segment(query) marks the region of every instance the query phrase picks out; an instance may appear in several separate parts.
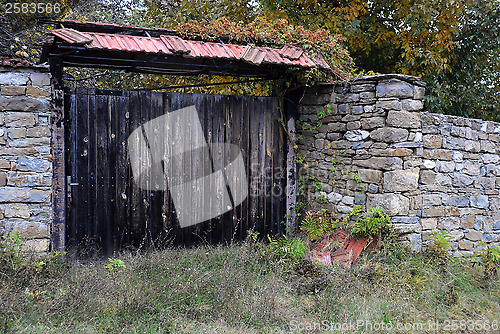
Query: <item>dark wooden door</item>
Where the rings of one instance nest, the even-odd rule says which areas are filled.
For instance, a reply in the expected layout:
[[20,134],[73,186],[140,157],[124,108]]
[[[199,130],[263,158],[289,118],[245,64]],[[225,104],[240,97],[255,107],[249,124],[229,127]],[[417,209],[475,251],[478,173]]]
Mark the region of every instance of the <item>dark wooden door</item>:
[[[280,233],[284,230],[286,170],[286,134],[281,123],[278,98],[269,97],[231,96],[152,92],[148,91],[101,91],[93,89],[68,90],[66,97],[67,141],[68,206],[67,229],[68,246],[82,250],[90,245],[107,255],[126,247],[140,247],[161,246],[166,244],[189,245],[201,241],[217,243],[244,238],[249,228],[258,231],[263,235]],[[209,201],[217,203],[218,194],[203,193],[193,185],[192,193],[185,189],[181,196],[174,186],[175,181],[165,176],[164,188],[151,185],[162,180],[150,181],[147,174],[141,175],[150,186],[140,185],[137,171],[148,165],[150,157],[129,139],[135,136],[143,138],[149,150],[156,144],[151,142],[167,136],[169,141],[183,140],[184,145],[191,142],[207,143],[204,153],[198,156],[195,146],[188,153],[172,157],[178,177],[187,179],[200,165],[199,156],[210,156],[209,168],[214,172],[227,162],[224,149],[218,150],[216,143],[233,144],[241,154],[243,168],[239,168],[238,177],[246,181],[244,190],[222,186],[216,193],[230,193],[232,208],[218,216],[181,228],[179,208],[180,200],[186,200],[195,213],[198,206]],[[186,107],[194,108],[194,119],[198,118],[190,130],[176,128],[157,131],[154,138],[147,126]],[[235,203],[238,191],[247,194],[240,203]],[[224,169],[223,179],[230,182],[228,171]]]

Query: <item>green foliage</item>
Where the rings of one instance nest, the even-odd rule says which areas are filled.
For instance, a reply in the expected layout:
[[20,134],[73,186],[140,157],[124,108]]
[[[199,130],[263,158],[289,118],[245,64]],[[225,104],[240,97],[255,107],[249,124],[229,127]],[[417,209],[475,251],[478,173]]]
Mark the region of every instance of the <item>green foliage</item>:
[[315,240],[321,238],[324,234],[331,233],[337,226],[337,221],[329,214],[328,210],[324,209],[318,212],[310,211],[306,212],[305,216],[300,224],[300,230],[306,233],[309,240]]
[[350,214],[357,215],[356,220],[352,228],[352,234],[358,237],[362,237],[372,239],[378,236],[380,237],[388,234],[391,230],[391,222],[390,218],[381,208],[377,207],[372,208],[364,212],[360,212],[362,206],[357,206],[355,210]]
[[297,237],[290,237],[285,235],[285,236],[275,239],[268,237],[270,242],[269,247],[269,254],[273,257],[285,263],[290,266],[296,265],[301,260],[306,257],[307,247],[303,240]]
[[21,237],[19,233],[10,233],[10,234],[2,236],[0,242],[0,265],[2,270],[9,271],[15,271],[21,268],[26,265],[25,259],[25,255],[21,247],[22,243]]
[[113,258],[108,258],[108,262],[110,262],[105,265],[105,267],[109,272],[114,273],[120,272],[127,267],[121,259]]
[[449,240],[450,236],[446,231],[440,231],[433,234],[430,239],[431,242],[428,247],[427,250],[434,258],[441,261],[445,261],[449,259],[449,255],[448,251],[452,249],[452,247]]
[[258,236],[261,234],[257,231],[252,230],[248,230],[247,233],[249,238],[254,242],[255,242],[258,240]]
[[308,71],[303,79],[306,83],[315,80],[326,80],[334,74],[334,78],[340,78],[344,79],[350,76],[353,70],[353,63],[347,51],[342,45],[343,39],[342,35],[335,35],[324,29],[312,30],[306,29],[300,25],[295,26],[284,19],[268,19],[264,17],[258,17],[253,21],[246,24],[241,21],[232,21],[225,17],[223,17],[207,22],[199,22],[195,20],[174,27],[185,38],[200,38],[206,40],[218,40],[222,37],[232,43],[253,44],[274,47],[281,47],[286,44],[294,45],[302,48],[311,56],[320,59],[324,59],[331,69],[327,75],[322,75],[317,69]]
[[426,95],[426,107],[428,111],[493,120],[500,120],[500,24],[500,3],[496,0],[475,1],[471,0],[418,1],[406,0],[401,1],[379,0],[370,1],[362,0],[330,1],[304,0],[263,0],[263,4],[269,11],[271,16],[288,19],[292,24],[306,26],[312,29],[328,29],[334,34],[342,34],[345,38],[347,47],[356,65],[362,69],[383,73],[400,73],[419,76],[428,84]]
[[497,271],[500,266],[500,249],[497,245],[492,245],[482,242],[478,244],[485,246],[485,247],[477,251],[472,255],[473,263],[478,265],[483,266],[483,274],[486,279],[489,279],[497,276]]
[[[205,246],[188,248],[171,248],[160,251],[123,253],[117,256],[128,268],[118,275],[111,276],[105,267],[93,261],[76,261],[69,264],[69,269],[59,271],[49,278],[41,276],[25,276],[25,270],[6,276],[0,271],[0,333],[207,333],[216,332],[239,333],[300,333],[302,329],[293,330],[291,324],[298,319],[322,319],[331,323],[355,323],[360,319],[374,323],[421,323],[423,319],[433,325],[446,319],[453,319],[455,325],[472,328],[471,315],[480,319],[473,322],[477,332],[494,333],[498,327],[498,316],[500,292],[498,278],[491,279],[487,283],[477,278],[482,268],[461,260],[437,266],[423,253],[415,254],[396,244],[379,252],[364,256],[348,270],[342,267],[317,266],[304,259],[292,268],[283,261],[274,261],[262,256],[262,249],[268,249],[269,244],[248,242],[234,243],[229,246]],[[26,268],[32,268],[35,262],[30,262]],[[449,291],[455,292],[451,297]]]

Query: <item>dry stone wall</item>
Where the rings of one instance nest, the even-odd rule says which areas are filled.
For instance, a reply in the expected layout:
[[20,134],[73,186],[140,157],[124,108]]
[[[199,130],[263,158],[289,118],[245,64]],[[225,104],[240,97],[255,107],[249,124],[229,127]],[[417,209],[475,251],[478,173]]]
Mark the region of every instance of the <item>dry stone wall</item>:
[[18,68],[0,67],[0,235],[18,231],[25,240],[24,247],[39,252],[45,252],[49,250],[50,241],[51,211],[51,178],[52,172],[50,142],[49,107],[50,103],[50,78],[47,67],[39,66]]
[[450,234],[455,255],[459,256],[470,253],[479,246],[479,242],[500,243],[500,124],[452,116],[432,114],[423,111],[425,86],[418,78],[400,75],[378,75],[359,78],[341,85],[323,84],[308,89],[302,98],[299,127],[299,156],[304,168],[300,169],[300,177],[317,181],[307,190],[308,207],[314,209],[326,207],[339,214],[349,213],[356,205],[382,208],[390,215],[395,226],[409,245],[419,251],[435,231],[444,230]]

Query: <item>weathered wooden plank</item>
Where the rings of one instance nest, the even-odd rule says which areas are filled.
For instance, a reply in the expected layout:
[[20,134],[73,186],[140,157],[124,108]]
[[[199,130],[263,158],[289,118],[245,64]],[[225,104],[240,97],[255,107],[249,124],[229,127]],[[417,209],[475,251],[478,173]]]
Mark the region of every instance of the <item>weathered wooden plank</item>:
[[295,148],[296,144],[296,131],[295,124],[297,115],[298,95],[296,91],[295,91],[285,96],[285,100],[284,102],[286,110],[288,139],[287,137],[287,174],[286,201],[287,233],[293,232],[296,228],[296,210],[297,196],[297,181],[296,158]]
[[49,62],[51,77],[52,94],[51,105],[51,138],[52,160],[53,173],[52,178],[52,212],[53,216],[52,223],[52,250],[62,252],[65,250],[66,221],[66,175],[65,164],[66,160],[65,153],[65,138],[64,115],[65,114],[64,103],[63,60],[56,57],[50,57]]
[[116,182],[115,193],[115,223],[116,235],[114,238],[113,250],[120,250],[122,246],[130,244],[128,226],[130,206],[130,183],[134,181],[131,178],[131,173],[128,153],[127,140],[130,133],[129,123],[130,115],[128,92],[125,92],[127,95],[117,98],[117,102],[114,121],[116,132],[116,161],[115,178]]
[[[98,243],[107,253],[129,245],[137,247],[151,245],[166,236],[165,230],[170,229],[175,238],[175,243],[187,245],[203,240],[216,243],[244,237],[248,229],[255,227],[262,235],[279,232],[284,210],[284,194],[276,193],[275,188],[286,183],[286,177],[278,175],[285,162],[284,132],[276,120],[278,116],[272,113],[277,105],[277,99],[251,97],[211,96],[175,93],[125,92],[124,96],[94,96],[92,91],[87,100],[88,109],[74,121],[79,129],[86,128],[88,137],[87,160],[79,158],[84,149],[81,141],[69,150],[78,152],[69,163],[75,172],[88,180],[88,188],[81,187],[83,198],[87,198],[87,206],[78,204],[74,217],[85,215],[87,219],[80,219],[91,237],[102,237]],[[192,129],[183,132],[174,126],[172,139],[153,137],[158,141],[155,149],[167,150],[180,143],[180,138],[195,142],[206,141],[207,145],[229,143],[235,144],[240,148],[246,170],[237,176],[231,175],[233,179],[247,178],[249,190],[248,196],[241,205],[234,206],[229,212],[187,228],[180,228],[176,210],[169,190],[157,191],[150,187],[142,188],[138,186],[132,176],[127,146],[127,140],[132,131],[143,126],[147,122],[173,110],[176,110],[196,104],[203,134]],[[192,149],[178,159],[182,159],[177,163],[164,165],[165,172],[173,173],[172,168],[180,169],[185,180],[192,180],[199,177],[205,161],[203,151]],[[231,193],[226,175],[226,186],[222,183],[205,196],[200,194],[203,187],[181,191],[197,213],[206,202],[216,204],[224,193]],[[230,152],[227,147],[220,145],[207,153],[211,157],[212,173],[222,169],[228,161]],[[138,159],[145,159],[149,150],[138,152]],[[77,131],[74,135],[77,139],[83,136]],[[72,226],[77,227],[78,222],[72,221]]]

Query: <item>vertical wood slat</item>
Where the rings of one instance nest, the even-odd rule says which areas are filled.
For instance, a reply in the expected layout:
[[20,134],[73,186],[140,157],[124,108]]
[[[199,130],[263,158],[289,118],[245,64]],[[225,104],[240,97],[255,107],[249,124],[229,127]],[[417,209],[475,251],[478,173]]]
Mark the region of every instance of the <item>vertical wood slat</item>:
[[[280,223],[284,217],[284,194],[273,191],[286,183],[285,175],[279,175],[285,160],[283,129],[277,120],[277,99],[253,97],[213,96],[174,93],[122,92],[122,96],[95,95],[95,90],[91,90],[85,94],[77,93],[77,105],[69,111],[72,126],[79,129],[67,139],[71,142],[76,141],[70,150],[71,172],[89,186],[78,186],[78,196],[86,200],[79,200],[71,206],[72,225],[67,229],[78,228],[75,238],[95,240],[106,254],[128,246],[149,246],[166,237],[166,229],[170,230],[175,243],[187,245],[205,238],[210,242],[231,241],[233,237],[244,238],[248,229],[255,227],[262,236],[282,231]],[[166,113],[192,105],[196,106],[207,144],[220,143],[232,143],[240,147],[246,169],[239,177],[246,176],[248,181],[248,196],[240,206],[235,207],[221,216],[191,227],[180,229],[169,191],[158,191],[141,189],[135,184],[131,172],[127,146],[127,139],[131,132],[145,123]],[[194,177],[201,162],[199,157],[192,151],[186,155],[185,172]],[[221,168],[222,161],[228,158],[229,151],[212,152],[215,165]],[[207,198],[196,198],[194,207],[206,201],[215,201],[228,187],[215,190],[216,194]],[[144,159],[148,152],[139,152],[139,159]],[[198,133],[187,134],[195,140]],[[163,147],[168,147],[172,143],[162,142]],[[86,148],[87,158],[81,157]],[[87,148],[82,144],[86,138]]]
[[65,252],[66,220],[66,181],[65,128],[64,86],[63,75],[63,63],[62,59],[55,57],[50,57],[49,62],[51,77],[52,94],[51,105],[51,139],[52,161],[52,212],[53,216],[52,223],[52,251]]

